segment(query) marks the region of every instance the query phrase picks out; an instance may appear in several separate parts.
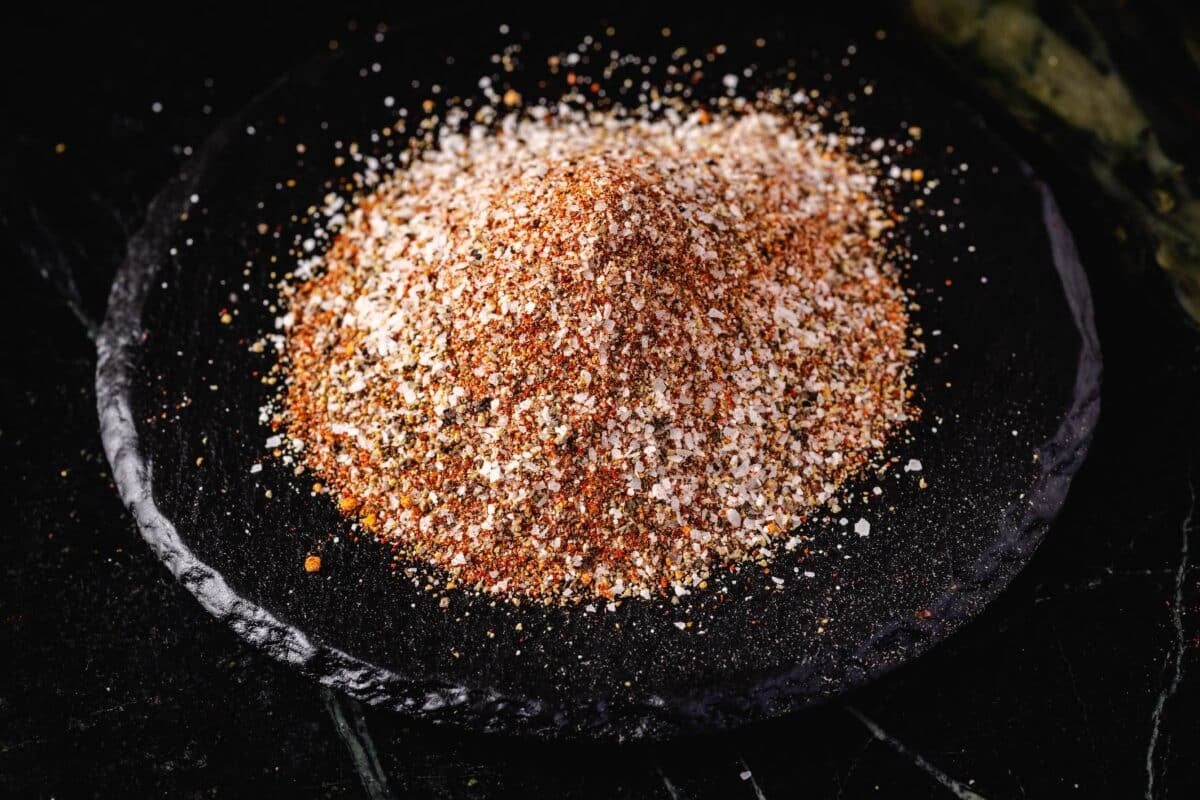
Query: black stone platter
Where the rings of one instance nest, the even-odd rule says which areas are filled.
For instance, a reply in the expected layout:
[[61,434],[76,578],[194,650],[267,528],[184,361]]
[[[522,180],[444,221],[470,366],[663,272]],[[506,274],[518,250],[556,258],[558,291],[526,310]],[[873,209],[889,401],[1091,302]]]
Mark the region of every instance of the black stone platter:
[[[724,32],[720,40],[689,42],[700,53],[722,40],[730,48],[694,86],[718,95],[726,72],[769,84],[775,66],[846,111],[872,137],[914,142],[901,161],[927,177],[898,195],[911,214],[903,232],[913,257],[905,273],[924,350],[915,373],[922,419],[889,448],[894,463],[863,475],[844,491],[841,509],[805,524],[806,547],[778,554],[769,573],[750,563],[729,571],[712,590],[680,598],[627,601],[614,611],[497,603],[452,590],[448,606],[394,569],[389,549],[351,533],[329,498],[267,454],[260,409],[272,390],[262,382],[273,357],[250,348],[274,323],[272,276],[288,271],[308,230],[307,211],[358,165],[333,159],[397,147],[381,130],[427,98],[476,94],[478,76],[498,69],[486,54],[503,46],[494,35],[462,37],[460,52],[448,53],[411,38],[369,32],[285,76],[217,130],[154,201],[114,283],[98,346],[97,394],[103,441],[122,497],[158,557],[207,610],[270,655],[364,702],[478,729],[545,736],[637,738],[726,728],[828,699],[914,658],[964,624],[1005,587],[1043,539],[1083,458],[1099,412],[1100,356],[1087,281],[1051,195],[1014,154],[962,107],[931,91],[898,65],[874,62],[867,42],[852,48],[834,33],[815,29],[794,33]],[[527,67],[502,76],[529,99],[545,91],[545,54],[576,45],[573,40],[511,34]],[[663,67],[682,42],[644,35],[633,44]],[[307,575],[301,564],[309,552],[322,555],[322,571]],[[853,531],[859,518],[870,521],[869,537]]]

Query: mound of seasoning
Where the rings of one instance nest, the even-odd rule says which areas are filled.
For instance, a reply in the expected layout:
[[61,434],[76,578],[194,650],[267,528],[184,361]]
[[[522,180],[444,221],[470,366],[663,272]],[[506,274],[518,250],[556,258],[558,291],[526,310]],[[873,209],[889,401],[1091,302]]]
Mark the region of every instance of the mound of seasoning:
[[491,126],[444,132],[437,144],[354,201],[328,251],[285,289],[281,394],[276,417],[298,459],[324,483],[344,512],[411,561],[430,564],[458,585],[505,597],[570,602],[587,598],[649,597],[701,588],[714,570],[748,559],[768,559],[795,526],[833,497],[846,480],[880,457],[889,437],[914,416],[907,385],[911,357],[905,294],[880,233],[894,222],[875,175],[840,139],[799,118],[762,109],[646,118],[538,109]]

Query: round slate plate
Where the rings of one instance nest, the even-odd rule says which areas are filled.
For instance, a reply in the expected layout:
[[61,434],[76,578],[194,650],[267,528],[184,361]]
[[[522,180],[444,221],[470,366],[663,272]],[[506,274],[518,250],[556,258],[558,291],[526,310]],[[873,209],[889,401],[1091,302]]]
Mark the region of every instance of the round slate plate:
[[[360,154],[390,148],[387,136],[369,138],[433,92],[473,94],[479,74],[495,70],[479,44],[466,39],[454,62],[416,37],[364,38],[285,77],[216,131],[152,205],[114,284],[99,344],[98,403],[104,444],[121,494],[154,552],[207,609],[266,652],[361,700],[415,715],[487,729],[547,735],[638,737],[728,727],[828,698],[915,657],[959,627],[1003,589],[1041,541],[1083,457],[1099,411],[1100,360],[1087,281],[1051,195],[1018,159],[967,112],[894,66],[847,56],[845,39],[811,29],[753,47],[751,36],[727,36],[731,50],[703,81],[715,82],[751,61],[792,70],[800,84],[847,108],[869,136],[906,140],[918,125],[921,139],[902,162],[925,170],[926,181],[901,199],[912,212],[905,229],[915,259],[905,274],[925,349],[915,372],[922,420],[890,448],[896,460],[886,471],[865,474],[847,488],[841,509],[801,528],[805,546],[778,555],[769,572],[748,563],[713,582],[723,587],[674,600],[628,601],[615,610],[499,604],[451,590],[446,609],[375,541],[356,541],[329,499],[266,452],[260,408],[272,391],[261,381],[273,361],[250,346],[275,323],[273,280],[296,262],[289,250],[308,234],[307,211],[356,166],[333,164],[357,140]],[[522,44],[525,63],[545,64],[545,53],[573,43],[560,38]],[[531,98],[544,74],[534,69],[509,76]],[[322,555],[322,571],[309,576],[301,566],[308,552]],[[869,537],[852,529],[859,518],[870,521]],[[921,472],[903,470],[911,458],[921,461]]]

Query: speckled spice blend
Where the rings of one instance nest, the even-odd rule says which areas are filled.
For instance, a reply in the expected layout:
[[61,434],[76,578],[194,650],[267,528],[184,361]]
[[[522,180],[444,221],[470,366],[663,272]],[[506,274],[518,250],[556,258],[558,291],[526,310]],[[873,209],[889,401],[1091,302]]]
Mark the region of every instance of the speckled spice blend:
[[882,233],[896,222],[872,162],[855,154],[856,138],[827,133],[809,117],[762,102],[732,105],[719,113],[684,107],[657,114],[540,106],[476,125],[446,124],[433,145],[388,174],[373,176],[355,202],[329,201],[338,231],[326,253],[305,262],[282,290],[289,312],[280,319],[280,396],[267,415],[295,456],[364,530],[392,544],[405,560],[431,565],[454,585],[506,598],[556,602],[684,594],[705,587],[714,570],[797,546],[791,531],[835,495],[846,480],[881,458],[890,437],[915,416],[907,380],[914,353],[905,294]]

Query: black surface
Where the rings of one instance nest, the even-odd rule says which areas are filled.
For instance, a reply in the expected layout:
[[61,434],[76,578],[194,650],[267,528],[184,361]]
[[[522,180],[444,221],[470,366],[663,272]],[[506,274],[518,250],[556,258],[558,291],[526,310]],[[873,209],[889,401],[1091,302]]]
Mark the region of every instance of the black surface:
[[[240,794],[285,787],[304,794],[358,794],[362,781],[337,734],[337,719],[356,720],[353,707],[336,706],[332,715],[313,686],[256,655],[208,617],[165,574],[120,512],[99,452],[92,414],[90,343],[62,294],[85,316],[97,317],[124,235],[161,181],[179,168],[172,143],[196,143],[209,126],[202,103],[240,105],[275,72],[266,65],[303,57],[335,27],[314,22],[305,42],[273,42],[250,55],[233,46],[212,54],[203,24],[182,40],[127,33],[99,38],[87,20],[27,40],[29,52],[54,39],[110,57],[92,80],[22,73],[5,94],[35,111],[16,118],[7,184],[22,190],[5,196],[6,253],[14,286],[6,333],[2,477],[11,494],[11,531],[4,541],[4,685],[0,750],[1,789],[15,795]],[[661,746],[542,745],[412,726],[388,714],[366,712],[380,767],[396,793],[478,796],[527,792],[574,796],[671,796],[668,784],[686,796],[756,796],[745,769],[765,796],[944,794],[929,765],[985,796],[1142,795],[1147,790],[1149,752],[1156,796],[1189,796],[1196,783],[1196,584],[1186,548],[1185,518],[1195,503],[1189,469],[1196,456],[1197,337],[1179,321],[1157,276],[1122,277],[1116,269],[1119,258],[1083,189],[1055,182],[1080,242],[1096,293],[1106,362],[1105,411],[1092,452],[1056,525],[1028,569],[987,612],[935,652],[850,698],[854,713],[835,705],[725,736],[693,738]],[[854,712],[886,729],[895,739],[879,740]],[[201,81],[210,70],[220,75],[211,92]],[[1173,613],[1177,589],[1184,603],[1178,621]],[[61,140],[68,151],[55,159],[52,146]],[[51,286],[39,278],[37,268],[49,268]]]
[[[339,178],[333,159],[361,141],[363,155],[395,150],[370,138],[406,106],[415,129],[429,80],[438,80],[447,96],[470,95],[480,75],[492,73],[488,50],[440,43],[428,46],[402,34],[352,38],[336,54],[297,69],[223,124],[154,203],[117,274],[100,337],[99,403],[105,447],[122,495],[159,556],[210,612],[277,657],[369,703],[494,731],[628,738],[708,731],[786,712],[868,680],[923,652],[985,606],[1034,552],[1081,462],[1098,413],[1100,362],[1089,289],[1057,208],[1017,159],[969,115],[890,63],[857,58],[838,64],[849,44],[844,33],[812,26],[754,47],[755,29],[722,34],[734,43],[694,89],[700,99],[722,94],[720,75],[757,63],[761,71],[792,70],[787,93],[817,88],[871,137],[900,137],[920,123],[921,144],[901,162],[942,184],[933,192],[895,200],[913,210],[902,231],[912,253],[903,278],[915,298],[913,327],[927,331],[915,381],[923,417],[889,448],[895,460],[888,473],[869,471],[843,491],[840,512],[825,510],[795,532],[806,545],[776,556],[769,573],[747,562],[684,598],[627,601],[613,612],[507,604],[460,591],[437,595],[395,573],[388,547],[357,541],[328,496],[310,492],[313,479],[268,456],[259,410],[274,391],[257,378],[269,372],[275,356],[251,353],[249,344],[274,330],[277,297],[270,278],[294,263],[311,226],[299,222]],[[533,103],[546,53],[564,47],[562,35],[543,34],[522,43],[530,68],[492,78],[511,82]],[[666,84],[672,42],[647,52],[662,59],[648,79]],[[300,567],[307,552],[323,553],[321,577],[309,577]],[[604,38],[600,51],[629,49],[620,34]],[[874,535],[857,537],[851,522],[870,519]],[[875,91],[855,104],[848,100],[869,80]],[[912,457],[924,463],[919,475],[900,469]],[[605,83],[614,91],[625,76],[619,72]],[[409,75],[430,75],[413,91]]]

